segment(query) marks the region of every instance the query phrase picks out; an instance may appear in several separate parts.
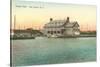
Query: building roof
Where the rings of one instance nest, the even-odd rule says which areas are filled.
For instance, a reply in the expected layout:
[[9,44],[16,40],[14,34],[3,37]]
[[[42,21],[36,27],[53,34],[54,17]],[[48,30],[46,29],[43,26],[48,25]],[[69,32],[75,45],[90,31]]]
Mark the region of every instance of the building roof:
[[70,22],[72,23],[68,23],[64,26],[67,27],[74,27],[76,24],[79,28],[79,24],[76,22]]
[[12,31],[15,33],[22,33],[35,34],[41,34],[43,33],[38,30],[34,30],[24,29],[26,30],[20,29],[21,30],[17,29]]
[[45,28],[58,27],[69,27],[67,28],[71,27],[71,28],[75,26],[77,23],[78,28],[79,27],[79,23],[78,25],[77,21],[73,22],[66,22],[66,20],[55,20],[51,21],[49,23],[45,24],[44,28],[45,26]]
[[14,30],[15,33],[31,33],[33,31],[29,30]]

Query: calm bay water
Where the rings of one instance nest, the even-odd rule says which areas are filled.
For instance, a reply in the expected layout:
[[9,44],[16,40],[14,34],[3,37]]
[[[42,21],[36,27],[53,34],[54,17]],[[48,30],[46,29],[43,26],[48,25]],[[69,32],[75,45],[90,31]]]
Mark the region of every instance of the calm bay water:
[[12,40],[12,50],[13,48],[12,54],[13,56],[12,57],[13,65],[16,66],[24,66],[33,65],[48,64],[62,63],[66,63],[81,62],[92,61],[96,61],[96,39],[95,37],[83,38],[46,38],[38,37],[40,38],[25,40]]

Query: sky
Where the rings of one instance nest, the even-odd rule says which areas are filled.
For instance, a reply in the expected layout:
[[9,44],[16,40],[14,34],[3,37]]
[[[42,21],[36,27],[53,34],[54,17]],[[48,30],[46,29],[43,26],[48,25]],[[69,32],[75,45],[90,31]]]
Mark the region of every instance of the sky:
[[53,18],[53,20],[63,20],[68,18],[66,17],[70,17],[70,21],[77,21],[79,23],[81,31],[82,30],[96,30],[96,6],[94,5],[82,5],[72,4],[54,3],[44,2],[28,1],[12,0],[12,29],[14,26],[14,16],[16,16],[16,29],[34,28],[35,29],[43,29],[44,24],[48,23],[50,18]]

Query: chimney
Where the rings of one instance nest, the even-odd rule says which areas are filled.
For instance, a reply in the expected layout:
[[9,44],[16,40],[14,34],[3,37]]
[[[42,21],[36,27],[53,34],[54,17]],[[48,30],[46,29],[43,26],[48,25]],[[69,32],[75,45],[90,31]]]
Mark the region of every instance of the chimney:
[[53,21],[52,17],[51,19],[50,17],[50,22]]
[[69,17],[67,17],[67,21],[65,22],[69,23],[70,21]]

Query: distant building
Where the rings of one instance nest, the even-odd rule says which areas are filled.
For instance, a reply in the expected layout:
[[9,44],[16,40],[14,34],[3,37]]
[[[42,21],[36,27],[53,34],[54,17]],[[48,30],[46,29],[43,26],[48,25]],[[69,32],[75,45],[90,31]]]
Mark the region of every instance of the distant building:
[[38,30],[34,30],[30,28],[26,29],[19,29],[13,30],[13,36],[20,37],[35,37],[33,36],[37,37],[35,36],[40,36],[44,34],[42,33]]
[[69,18],[68,16],[66,20],[52,20],[54,19],[50,18],[50,23],[49,21],[46,25],[45,23],[43,31],[44,35],[45,35],[49,37],[53,36],[62,37],[70,37],[79,36],[80,35],[80,31],[78,22],[76,21],[72,22],[71,23]]
[[31,30],[14,30],[14,35],[18,37],[30,37],[34,36]]

